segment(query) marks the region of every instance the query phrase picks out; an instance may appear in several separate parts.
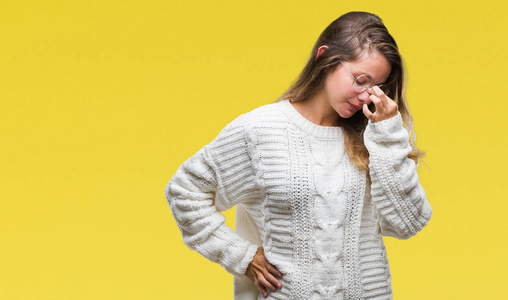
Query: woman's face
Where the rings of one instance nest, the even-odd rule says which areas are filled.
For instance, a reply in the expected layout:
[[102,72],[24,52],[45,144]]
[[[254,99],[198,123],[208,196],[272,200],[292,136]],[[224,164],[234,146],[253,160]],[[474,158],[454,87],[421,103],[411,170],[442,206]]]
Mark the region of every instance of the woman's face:
[[[370,104],[371,100],[369,98],[370,94],[367,90],[360,93],[354,91],[352,85],[354,79],[340,63],[335,70],[327,75],[324,85],[323,94],[325,101],[325,105],[329,105],[337,113],[343,118],[348,118],[363,108],[363,104]],[[359,59],[351,62],[343,62],[349,71],[356,77],[365,74],[370,75],[373,79],[373,85],[378,85],[384,83],[387,79],[391,71],[391,67],[387,59],[382,55],[377,52],[367,53],[366,51]]]

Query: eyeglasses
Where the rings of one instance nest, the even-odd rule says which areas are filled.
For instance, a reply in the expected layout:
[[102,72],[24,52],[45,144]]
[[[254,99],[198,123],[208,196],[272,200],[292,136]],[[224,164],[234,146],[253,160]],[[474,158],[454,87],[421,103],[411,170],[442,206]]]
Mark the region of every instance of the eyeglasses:
[[[354,80],[352,84],[353,90],[358,93],[360,93],[372,87],[374,81],[372,77],[366,74],[361,75],[357,77],[355,77],[343,63],[341,60],[340,62],[351,76]],[[381,84],[377,86],[386,94],[387,93],[389,89],[388,85],[384,84]]]

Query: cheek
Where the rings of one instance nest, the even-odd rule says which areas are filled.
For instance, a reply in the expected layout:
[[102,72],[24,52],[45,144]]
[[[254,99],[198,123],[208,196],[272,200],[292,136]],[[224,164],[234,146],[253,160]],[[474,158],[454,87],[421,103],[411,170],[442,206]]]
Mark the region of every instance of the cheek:
[[325,86],[328,95],[336,102],[343,102],[353,97],[356,97],[357,93],[353,91],[350,78],[344,75],[337,72],[328,77]]
[[345,80],[342,80],[337,84],[335,88],[337,93],[346,98],[354,97],[356,94],[353,90],[350,82]]
[[344,96],[348,98],[352,98],[357,97],[358,94],[352,89],[351,85],[346,85],[345,87],[344,85],[343,92]]
[[348,92],[347,85],[346,86],[343,82],[336,80],[338,81],[332,82],[328,82],[327,86],[327,90],[329,94],[336,96],[345,94]]
[[344,85],[337,86],[335,89],[335,95],[340,98],[337,100],[341,101],[341,102],[357,96],[357,92],[356,94],[352,89],[351,86],[347,84],[342,84]]

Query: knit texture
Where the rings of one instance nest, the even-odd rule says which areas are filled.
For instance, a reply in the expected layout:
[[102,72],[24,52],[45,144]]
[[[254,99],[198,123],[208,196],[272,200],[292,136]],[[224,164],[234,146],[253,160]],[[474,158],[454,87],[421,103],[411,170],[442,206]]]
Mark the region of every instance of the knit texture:
[[[411,151],[407,131],[403,128],[400,114],[393,118],[376,123],[369,123],[364,134],[365,143],[370,155],[370,185],[365,172],[355,167],[345,152],[342,128],[317,126],[299,114],[287,100],[261,107],[239,117],[224,128],[215,139],[182,164],[166,187],[166,197],[186,245],[210,260],[218,263],[235,276],[235,299],[247,300],[264,299],[255,286],[244,274],[258,247],[262,246],[268,260],[284,274],[282,289],[270,294],[267,299],[392,299],[391,278],[382,235],[405,239],[414,235],[426,225],[431,216],[432,210],[418,179],[415,163],[406,156]],[[236,232],[226,225],[221,212],[236,205]]]

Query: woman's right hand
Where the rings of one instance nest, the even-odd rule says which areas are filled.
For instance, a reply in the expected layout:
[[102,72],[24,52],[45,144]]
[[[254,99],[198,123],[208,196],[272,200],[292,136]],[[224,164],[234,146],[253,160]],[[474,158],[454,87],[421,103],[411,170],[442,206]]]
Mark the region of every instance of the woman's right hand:
[[258,288],[265,298],[268,296],[267,288],[274,292],[282,288],[282,285],[277,278],[282,279],[282,274],[275,267],[268,262],[264,254],[264,250],[261,246],[257,251],[252,261],[249,265],[246,271],[245,275],[255,283]]

